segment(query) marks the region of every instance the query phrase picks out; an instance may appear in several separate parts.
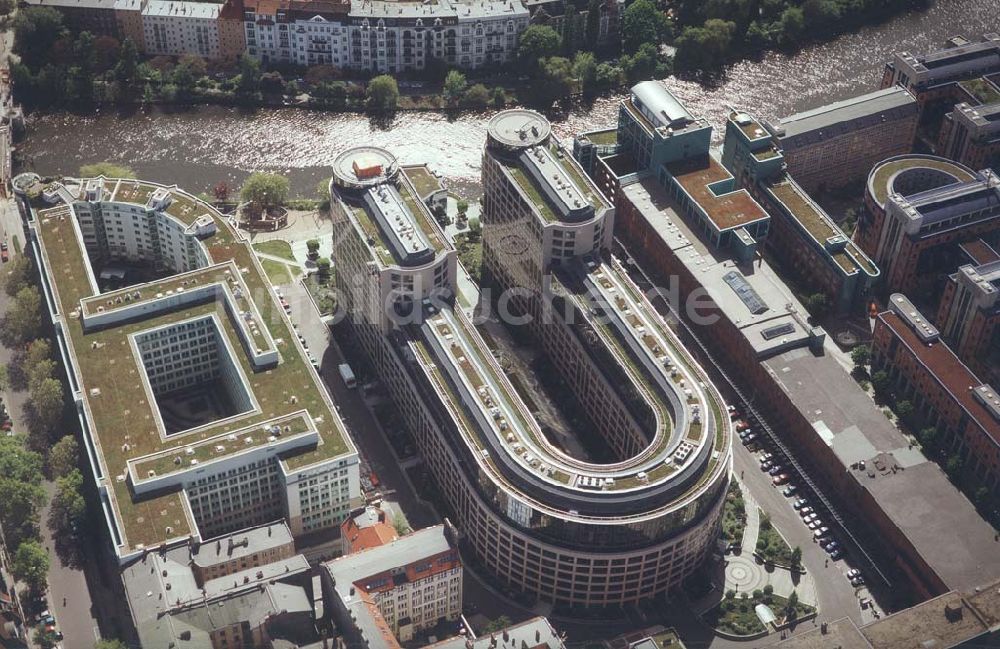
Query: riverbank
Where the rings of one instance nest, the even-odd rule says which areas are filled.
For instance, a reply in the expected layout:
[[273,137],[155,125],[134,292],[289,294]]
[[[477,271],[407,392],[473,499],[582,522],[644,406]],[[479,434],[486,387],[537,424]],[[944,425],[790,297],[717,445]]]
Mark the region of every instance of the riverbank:
[[[356,113],[335,113],[284,107],[253,109],[209,105],[191,109],[170,106],[155,106],[148,109],[101,110],[89,116],[67,113],[29,114],[29,138],[18,146],[17,169],[74,174],[82,164],[102,160],[123,161],[142,177],[176,183],[194,192],[209,191],[219,180],[238,188],[251,170],[273,170],[289,177],[293,196],[314,196],[317,182],[329,176],[329,168],[338,153],[361,142],[392,150],[405,163],[429,162],[459,194],[474,200],[479,194],[480,159],[490,111],[402,111],[383,119]],[[735,64],[710,86],[672,77],[665,80],[674,94],[695,112],[717,126],[723,125],[730,105],[749,111],[761,119],[773,119],[878,88],[883,64],[897,50],[925,51],[960,33],[975,36],[998,27],[995,0],[938,0],[929,11],[907,15],[789,55],[771,53],[758,60]],[[614,93],[577,105],[553,117],[555,133],[566,142],[577,133],[614,124],[623,93]]]

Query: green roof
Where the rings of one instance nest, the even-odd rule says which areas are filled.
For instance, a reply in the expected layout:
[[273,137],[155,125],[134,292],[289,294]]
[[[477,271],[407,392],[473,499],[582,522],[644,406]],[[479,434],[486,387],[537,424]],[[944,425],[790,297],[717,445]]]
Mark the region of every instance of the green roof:
[[[49,281],[60,313],[65,317],[64,331],[89,414],[94,438],[108,478],[118,523],[126,547],[146,546],[191,533],[179,490],[136,501],[126,481],[115,479],[126,472],[126,462],[236,431],[302,410],[309,411],[321,439],[318,445],[288,454],[281,461],[291,471],[352,452],[353,447],[319,379],[295,342],[296,337],[273,295],[265,275],[248,243],[237,235],[227,220],[210,206],[177,189],[168,187],[174,201],[165,212],[187,224],[206,213],[216,221],[217,231],[201,241],[214,265],[183,276],[198,278],[201,284],[222,280],[226,269],[236,269],[277,347],[280,363],[268,369],[256,369],[245,351],[233,320],[228,316],[218,318],[261,410],[197,428],[193,432],[162,436],[140,374],[143,370],[128,343],[131,334],[218,311],[217,303],[181,306],[139,320],[86,332],[78,312],[82,301],[95,294],[90,282],[89,261],[81,239],[77,236],[69,207],[61,206],[39,212],[35,225]],[[160,185],[124,180],[109,200],[144,204]],[[180,279],[169,278],[127,289],[142,292],[144,302],[175,287]],[[97,303],[119,293],[102,294]],[[99,305],[87,303],[88,314]],[[107,181],[112,188],[117,181]]]

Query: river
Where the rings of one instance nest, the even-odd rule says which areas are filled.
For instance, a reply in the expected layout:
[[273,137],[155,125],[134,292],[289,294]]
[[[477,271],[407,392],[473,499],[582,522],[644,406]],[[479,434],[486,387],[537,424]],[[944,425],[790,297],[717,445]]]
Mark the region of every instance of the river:
[[[204,191],[222,179],[235,187],[252,170],[278,171],[289,176],[294,194],[311,197],[337,154],[350,146],[369,144],[385,147],[405,162],[430,162],[460,193],[477,196],[481,149],[490,113],[466,113],[450,117],[437,113],[400,112],[386,125],[363,115],[309,111],[289,108],[253,110],[209,106],[191,109],[109,112],[88,116],[63,113],[29,116],[28,138],[18,146],[21,166],[45,174],[76,173],[82,163],[109,160],[125,163],[146,179],[175,183],[193,192]],[[876,89],[885,63],[898,50],[918,52],[932,49],[958,33],[977,40],[983,32],[1000,31],[1000,0],[938,0],[930,10],[911,13],[790,55],[775,53],[733,65],[718,82],[709,86],[669,77],[665,82],[693,113],[707,117],[718,129],[729,106],[737,106],[768,120]],[[613,124],[621,95],[602,98],[555,121],[555,131],[563,139],[576,133]]]

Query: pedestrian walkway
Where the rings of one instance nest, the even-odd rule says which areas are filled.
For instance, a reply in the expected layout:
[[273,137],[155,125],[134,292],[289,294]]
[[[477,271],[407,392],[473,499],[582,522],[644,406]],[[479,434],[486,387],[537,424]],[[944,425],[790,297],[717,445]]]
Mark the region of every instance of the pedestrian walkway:
[[742,540],[741,547],[743,554],[752,554],[755,550],[759,534],[760,514],[760,509],[757,503],[750,494],[746,486],[738,482],[740,488],[743,496],[747,518]]

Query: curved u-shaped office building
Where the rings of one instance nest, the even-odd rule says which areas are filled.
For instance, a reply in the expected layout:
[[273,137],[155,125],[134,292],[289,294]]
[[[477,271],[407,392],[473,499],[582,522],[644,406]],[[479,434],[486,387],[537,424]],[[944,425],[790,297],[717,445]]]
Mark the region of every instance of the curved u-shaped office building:
[[453,520],[467,545],[501,582],[544,600],[586,606],[617,605],[649,597],[675,586],[702,562],[718,537],[723,502],[731,471],[731,433],[721,396],[622,267],[609,255],[614,209],[550,133],[548,122],[535,112],[503,111],[492,121],[483,161],[483,269],[493,288],[505,291],[496,301],[499,317],[513,327],[522,326],[572,390],[574,406],[584,411],[614,458],[602,464],[564,451],[546,438],[522,381],[512,381],[496,359],[493,337],[484,337],[471,319],[478,297],[471,283],[457,276],[456,252],[433,218],[444,190],[426,167],[400,167],[388,152],[361,147],[339,158],[331,186],[338,277],[354,330],[390,391],[452,511]]

